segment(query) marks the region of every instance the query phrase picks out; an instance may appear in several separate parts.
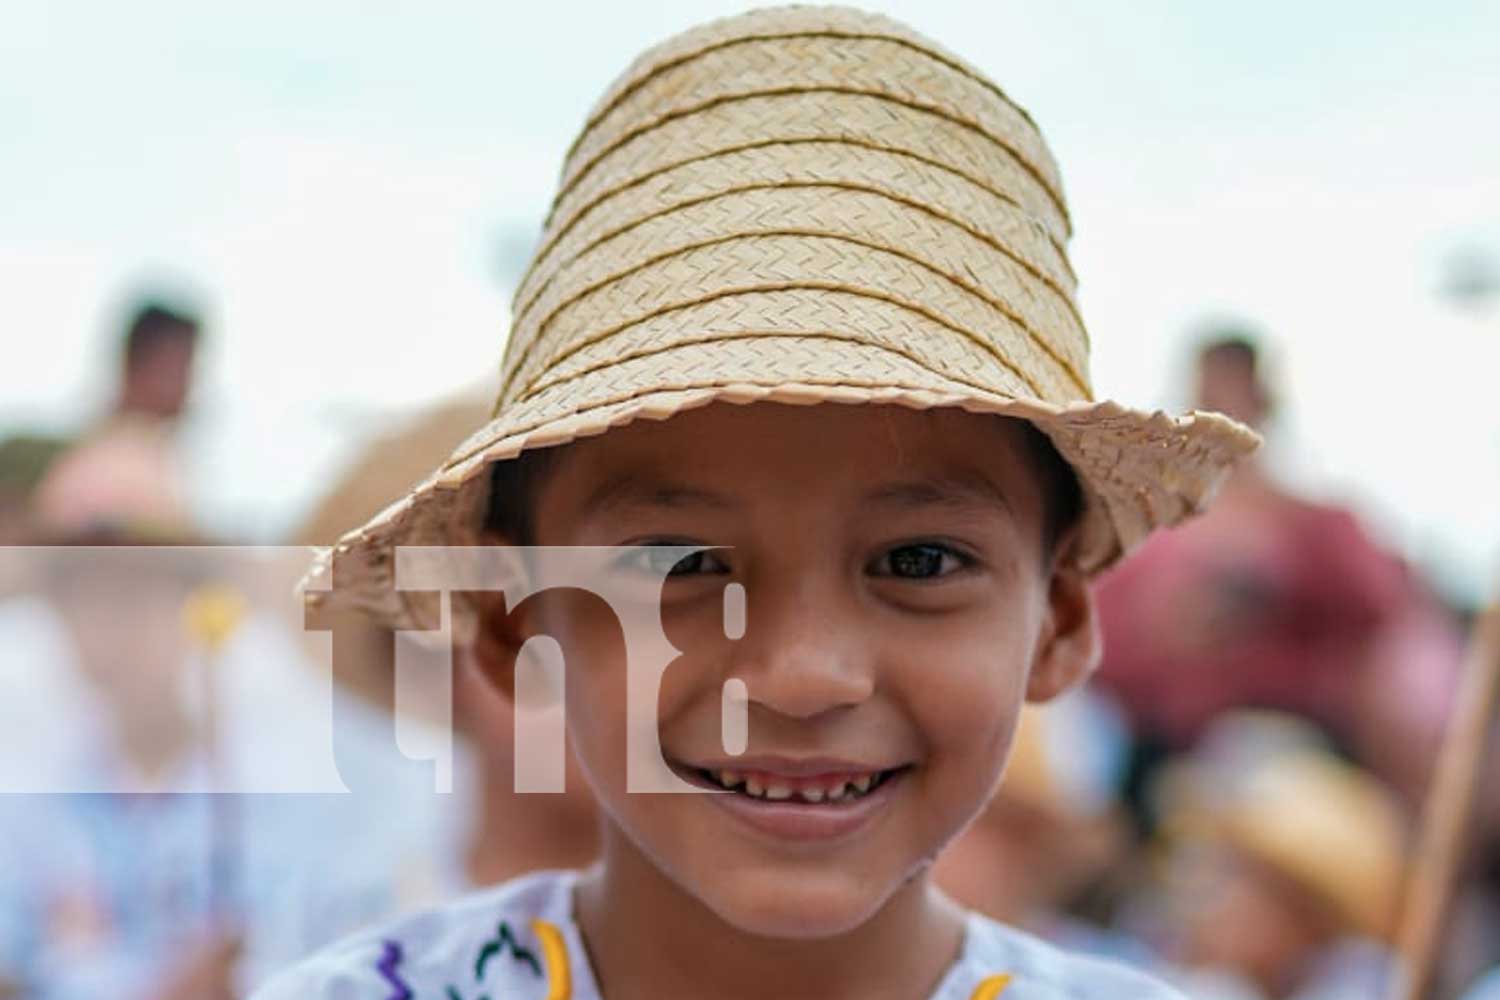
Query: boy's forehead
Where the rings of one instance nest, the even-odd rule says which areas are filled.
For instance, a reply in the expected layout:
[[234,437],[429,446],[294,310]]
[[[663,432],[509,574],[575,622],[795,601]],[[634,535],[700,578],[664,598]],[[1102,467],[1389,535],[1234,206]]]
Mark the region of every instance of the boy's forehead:
[[558,471],[582,514],[605,514],[629,506],[731,508],[770,495],[835,494],[870,506],[987,505],[1012,510],[1017,491],[1038,488],[1013,421],[955,410],[916,410],[893,406],[751,404],[710,406],[657,422],[639,422],[580,443]]

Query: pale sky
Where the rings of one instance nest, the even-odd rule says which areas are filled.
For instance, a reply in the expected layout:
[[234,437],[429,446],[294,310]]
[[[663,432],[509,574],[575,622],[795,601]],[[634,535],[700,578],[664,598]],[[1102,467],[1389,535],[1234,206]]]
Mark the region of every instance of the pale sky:
[[[487,382],[499,364],[514,266],[536,231],[566,145],[599,91],[648,43],[742,4],[271,2],[235,7],[182,2],[52,3],[0,6],[0,289],[6,342],[0,373],[0,434],[29,424],[71,428],[104,405],[106,365],[125,303],[136,289],[190,290],[207,306],[213,333],[190,435],[204,516],[238,541],[272,541],[289,528],[363,439],[443,393]],[[1078,232],[1071,248],[1093,341],[1096,395],[1148,407],[1181,408],[1184,344],[1201,319],[1227,315],[1253,320],[1269,333],[1286,409],[1273,454],[1286,475],[1317,496],[1350,502],[1383,537],[1472,601],[1500,578],[1500,419],[1492,383],[1500,366],[1500,303],[1463,311],[1437,294],[1446,259],[1469,246],[1500,254],[1500,3],[1473,3],[1034,0],[981,3],[874,3],[977,64],[1035,115],[1060,161]]]

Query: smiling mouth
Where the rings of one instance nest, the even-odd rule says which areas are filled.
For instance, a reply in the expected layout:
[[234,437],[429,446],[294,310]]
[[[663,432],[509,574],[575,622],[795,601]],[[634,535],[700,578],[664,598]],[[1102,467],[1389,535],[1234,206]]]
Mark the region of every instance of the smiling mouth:
[[753,800],[831,806],[854,802],[864,798],[907,769],[905,766],[883,770],[801,777],[791,777],[766,772],[694,768],[693,773],[707,784]]

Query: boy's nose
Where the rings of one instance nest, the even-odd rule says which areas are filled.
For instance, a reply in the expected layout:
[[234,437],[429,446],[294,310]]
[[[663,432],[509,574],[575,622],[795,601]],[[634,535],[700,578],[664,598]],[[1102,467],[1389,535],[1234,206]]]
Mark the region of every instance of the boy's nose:
[[875,688],[868,634],[854,620],[854,611],[828,595],[826,586],[806,581],[789,585],[765,584],[749,587],[744,636],[732,644],[731,675],[745,681],[749,701],[788,717],[809,718],[836,708],[852,706],[869,699]]

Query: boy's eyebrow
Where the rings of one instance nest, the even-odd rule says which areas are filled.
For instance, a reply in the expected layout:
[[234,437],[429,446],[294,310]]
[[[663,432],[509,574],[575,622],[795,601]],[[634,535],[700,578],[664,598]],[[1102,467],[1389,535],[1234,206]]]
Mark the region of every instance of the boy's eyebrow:
[[978,474],[951,474],[904,482],[898,482],[881,486],[866,496],[865,502],[872,505],[894,507],[942,507],[971,509],[976,506],[997,507],[1008,516],[1015,516],[1015,509],[1009,497],[988,478]]
[[615,513],[629,507],[679,508],[693,506],[727,509],[733,506],[732,500],[721,494],[664,481],[644,479],[633,472],[606,481],[588,495],[581,508],[582,517],[589,518]]

